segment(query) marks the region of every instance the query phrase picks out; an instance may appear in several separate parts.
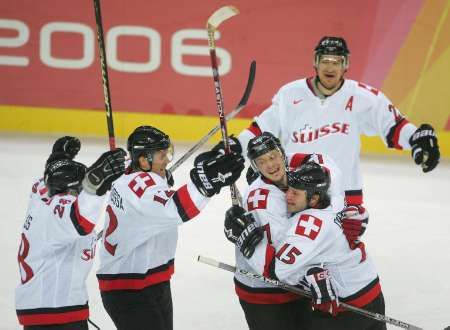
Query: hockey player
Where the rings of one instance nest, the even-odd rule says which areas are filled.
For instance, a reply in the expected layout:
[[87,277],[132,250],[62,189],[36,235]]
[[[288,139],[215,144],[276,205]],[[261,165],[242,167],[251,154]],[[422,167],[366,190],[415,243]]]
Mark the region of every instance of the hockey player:
[[307,162],[294,171],[288,173],[288,189],[286,193],[287,211],[292,214],[289,220],[289,227],[279,242],[271,242],[265,235],[259,242],[253,238],[261,228],[256,226],[257,221],[252,213],[247,213],[236,205],[227,211],[226,219],[238,243],[254,253],[246,255],[248,264],[258,273],[294,285],[304,284],[312,291],[314,312],[312,314],[311,329],[339,329],[382,330],[387,328],[384,323],[348,312],[341,311],[338,306],[340,301],[384,315],[384,301],[378,276],[373,261],[364,249],[350,249],[341,228],[341,215],[333,211],[330,205],[330,198],[327,193],[329,188],[330,180],[328,172],[316,163]]
[[244,158],[237,154],[221,155],[215,152],[208,152],[198,155],[194,162],[194,167],[190,172],[190,180],[176,191],[170,189],[166,179],[166,168],[171,156],[172,145],[168,135],[151,126],[140,126],[128,138],[127,146],[132,162],[124,175],[114,182],[107,207],[103,243],[100,249],[100,267],[97,273],[104,307],[118,329],[140,329],[169,330],[173,328],[172,302],[170,284],[171,277],[174,272],[174,261],[177,242],[177,227],[198,215],[212,196],[219,193],[222,187],[232,184],[238,179],[244,167]]
[[111,185],[112,181],[119,177],[125,170],[125,151],[121,149],[106,152],[88,169],[82,164],[72,160],[80,148],[79,139],[72,137],[62,137],[55,142],[52,153],[46,164],[43,180],[39,180],[33,185],[26,217],[21,234],[21,239],[18,256],[20,275],[20,282],[15,292],[17,316],[20,324],[27,330],[38,329],[88,329],[87,321],[89,316],[88,297],[85,281],[91,268],[95,253],[96,235],[93,229],[99,217],[105,201],[104,195]]
[[[360,169],[360,135],[379,135],[388,148],[403,149],[411,149],[415,163],[422,166],[423,173],[434,169],[439,162],[440,154],[435,131],[429,124],[423,124],[418,128],[408,121],[382,92],[361,82],[343,78],[349,66],[349,50],[343,38],[326,36],[321,39],[315,49],[314,60],[315,77],[297,80],[284,85],[273,98],[272,105],[257,116],[251,125],[238,136],[241,146],[245,149],[249,140],[267,130],[279,138],[287,153],[297,152],[308,153],[319,153],[331,156],[343,172],[346,201],[348,205],[363,205],[362,181]],[[354,241],[362,231],[361,223],[349,223],[343,226],[350,241]]]
[[[252,252],[253,240],[261,240],[263,234],[275,247],[279,244],[289,226],[285,197],[287,185],[286,165],[295,168],[309,161],[319,162],[329,170],[331,177],[331,195],[337,211],[341,211],[344,207],[343,202],[344,198],[341,179],[341,173],[334,162],[328,157],[315,154],[293,154],[285,155],[278,139],[269,132],[265,132],[261,135],[250,139],[247,151],[247,155],[255,172],[261,175],[252,182],[244,194],[244,208],[253,215],[257,226],[262,228],[264,232],[254,231],[254,239],[245,241],[251,245],[236,246],[236,264],[238,268],[254,272],[243,254],[249,256]],[[253,330],[271,330],[275,328],[286,329],[308,329],[310,314],[309,301],[286,291],[236,273],[235,278],[235,289],[246,318],[249,328]],[[236,242],[238,237],[233,237],[233,222],[225,222],[225,233],[230,241]]]

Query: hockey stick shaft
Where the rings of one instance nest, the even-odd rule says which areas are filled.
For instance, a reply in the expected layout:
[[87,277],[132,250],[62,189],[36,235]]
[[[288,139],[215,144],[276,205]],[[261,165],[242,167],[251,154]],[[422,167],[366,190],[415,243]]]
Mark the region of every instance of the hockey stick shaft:
[[[222,22],[239,13],[237,9],[231,6],[226,6],[219,9],[211,15],[207,22],[207,29],[209,49],[216,97],[216,105],[219,117],[220,126],[225,152],[227,154],[231,152],[228,140],[228,135],[226,122],[224,114],[224,105],[223,96],[218,69],[216,52],[215,47],[215,39],[214,34],[218,27]],[[230,188],[232,203],[234,205],[241,205],[241,201],[238,190],[235,184],[231,184]]]
[[103,31],[102,17],[101,16],[100,0],[93,0],[94,4],[95,15],[97,30],[97,35],[99,50],[102,77],[104,98],[109,141],[110,150],[115,150],[115,138],[113,121],[112,112],[110,91],[108,74],[107,63]]
[[[310,298],[311,298],[310,292],[294,286],[272,279],[240,269],[228,264],[209,258],[201,256],[198,256],[198,261],[209,265],[235,273],[238,273],[244,276],[270,284],[296,294]],[[389,317],[385,315],[373,312],[347,304],[343,302],[339,302],[339,306],[349,311],[383,322],[388,323],[401,328],[413,330],[423,330],[423,329],[399,320]]]
[[[252,90],[254,82],[256,71],[256,62],[252,60],[251,64],[247,84],[243,95],[236,108],[230,113],[225,116],[227,121],[233,119],[246,105]],[[173,172],[196,151],[208,141],[220,128],[220,123],[212,129],[200,140],[179,159],[170,167],[169,171]],[[97,240],[100,240],[103,234],[103,229],[97,235]]]
[[[236,116],[246,105],[252,90],[254,82],[256,70],[256,62],[252,61],[250,68],[249,75],[245,91],[243,95],[236,108],[231,112],[225,116],[226,121],[228,121]],[[168,169],[173,172],[186,160],[195,152],[209,140],[214,134],[218,132],[221,127],[219,123],[212,129],[201,139],[193,146],[181,157]]]

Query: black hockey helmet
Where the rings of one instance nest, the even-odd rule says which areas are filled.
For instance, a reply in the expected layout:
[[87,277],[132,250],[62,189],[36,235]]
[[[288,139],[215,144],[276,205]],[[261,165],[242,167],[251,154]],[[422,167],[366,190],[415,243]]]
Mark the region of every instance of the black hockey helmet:
[[44,174],[44,181],[48,190],[50,198],[51,197],[56,194],[61,193],[72,192],[80,193],[82,186],[82,181],[86,172],[86,167],[84,164],[68,159],[59,159],[47,163]]
[[151,165],[153,158],[153,153],[160,150],[171,149],[171,153],[173,153],[173,147],[169,136],[160,130],[154,127],[150,126],[140,126],[133,131],[128,138],[127,145],[127,149],[130,154],[132,162],[132,167],[139,169],[139,165],[138,160],[140,156],[144,156]]
[[321,38],[318,44],[315,48],[314,64],[317,68],[321,55],[334,55],[343,57],[343,63],[345,68],[348,68],[349,64],[349,56],[350,52],[347,46],[345,39],[341,37],[327,36]]
[[297,169],[293,171],[289,171],[287,174],[288,182],[288,186],[296,189],[303,190],[307,192],[307,198],[308,204],[311,199],[313,195],[318,194],[320,198],[321,203],[324,207],[328,205],[329,201],[328,190],[330,186],[330,178],[329,171],[324,168],[318,164],[314,162],[306,162]]
[[262,134],[253,138],[249,140],[247,148],[247,156],[249,159],[254,170],[259,171],[256,165],[255,160],[262,155],[263,155],[270,151],[275,150],[279,151],[283,158],[285,158],[285,153],[283,148],[282,148],[280,140],[271,133],[269,132],[263,132]]

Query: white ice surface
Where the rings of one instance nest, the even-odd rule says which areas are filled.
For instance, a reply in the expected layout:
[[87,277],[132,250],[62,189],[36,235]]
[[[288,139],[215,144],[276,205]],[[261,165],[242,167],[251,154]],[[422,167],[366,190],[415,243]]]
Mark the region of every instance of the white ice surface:
[[[370,214],[370,224],[364,238],[369,252],[373,256],[379,271],[387,309],[387,315],[427,329],[442,329],[450,324],[450,162],[444,162],[433,172],[425,175],[409,159],[375,158],[363,158],[362,164],[365,186],[365,202]],[[214,198],[198,218],[180,228],[175,274],[171,281],[174,307],[174,326],[175,330],[246,329],[246,323],[235,294],[231,273],[195,261],[199,254],[233,264],[233,246],[224,238],[222,225],[224,212],[230,205],[229,193],[225,189],[219,196]],[[19,329],[14,308],[14,289],[19,280],[17,260],[19,233],[23,223],[32,179],[40,175],[55,137],[45,136],[23,136],[0,134],[0,207],[2,218],[0,222],[0,250],[3,256],[0,271],[0,329]],[[103,329],[115,329],[103,308],[94,271],[88,281],[90,298],[91,318]],[[82,147],[78,160],[90,165],[107,146],[104,140],[82,139]],[[175,172],[176,186],[186,181],[192,162],[191,158]],[[182,155],[189,146],[181,145],[176,148],[176,157]],[[238,181],[241,188],[245,187],[245,178]],[[397,329],[391,325],[388,329]],[[123,140],[118,144],[124,146]]]

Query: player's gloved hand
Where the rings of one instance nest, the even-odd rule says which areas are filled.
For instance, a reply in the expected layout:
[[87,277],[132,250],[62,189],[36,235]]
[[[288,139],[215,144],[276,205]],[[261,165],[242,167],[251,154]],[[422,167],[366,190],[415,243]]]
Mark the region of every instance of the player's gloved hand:
[[[228,137],[228,141],[230,148],[231,152],[240,155],[242,155],[242,147],[239,141],[235,136],[232,135]],[[220,154],[224,154],[225,150],[223,141],[221,141],[210,150]]]
[[207,197],[211,197],[214,195],[219,193],[222,187],[231,185],[239,178],[241,173],[244,168],[244,158],[237,154],[233,153],[226,155],[217,155],[217,153],[213,151],[209,151],[198,155],[194,161],[194,167],[190,172],[191,179],[201,194]]
[[172,172],[168,169],[166,169],[165,172],[166,172],[166,176],[167,182],[169,186],[169,187],[173,187],[174,183],[174,178]]
[[114,150],[103,153],[93,165],[87,170],[83,183],[83,189],[89,193],[101,196],[105,194],[107,190],[111,189],[112,182],[119,178],[125,172],[125,161],[126,153],[123,149],[119,148]]
[[246,178],[248,185],[251,185],[260,175],[260,173],[255,171],[252,166],[249,166],[246,173]]
[[225,216],[224,229],[225,235],[230,242],[234,243],[241,252],[245,258],[249,258],[253,255],[255,248],[263,238],[263,232],[262,228],[258,226],[252,214],[248,213],[240,206],[235,205],[228,209]]
[[321,311],[325,313],[329,313],[335,316],[338,314],[339,301],[331,282],[331,276],[328,270],[318,266],[314,266],[307,270],[305,278],[309,285],[311,291],[312,297],[312,306],[313,310],[317,310]]
[[52,149],[52,153],[62,153],[66,154],[66,158],[71,159],[73,159],[78,153],[81,147],[81,143],[79,139],[75,137],[69,136],[65,136],[56,140],[54,144]]
[[343,232],[351,248],[355,247],[359,239],[364,233],[368,224],[369,219],[369,215],[367,210],[363,206],[359,205],[351,205],[347,207],[342,211],[343,218],[341,219]]
[[422,124],[409,139],[409,142],[412,148],[412,157],[417,165],[421,165],[424,173],[428,172],[434,169],[438,165],[440,157],[440,153],[437,138],[435,132],[432,126],[428,124]]

